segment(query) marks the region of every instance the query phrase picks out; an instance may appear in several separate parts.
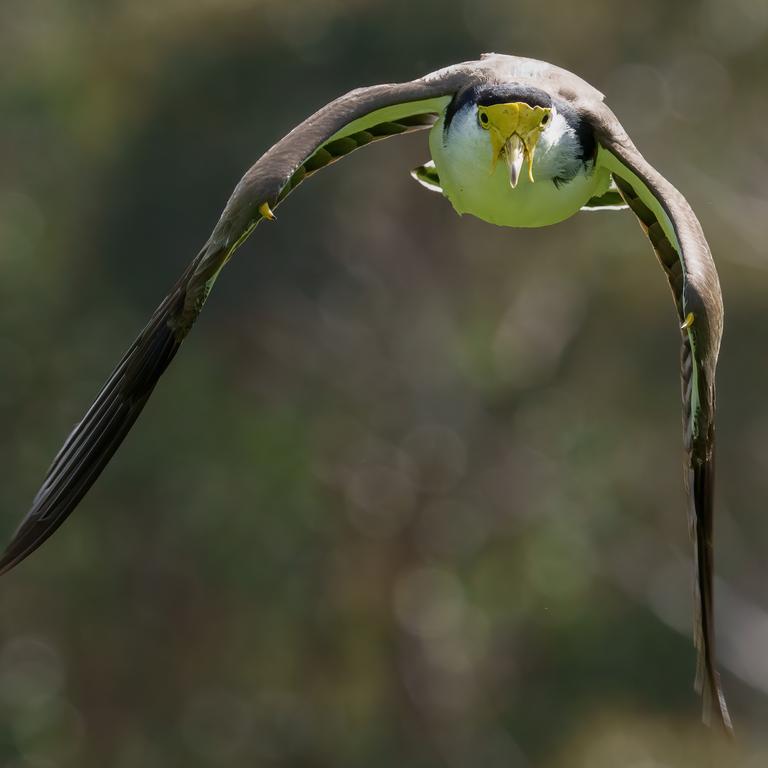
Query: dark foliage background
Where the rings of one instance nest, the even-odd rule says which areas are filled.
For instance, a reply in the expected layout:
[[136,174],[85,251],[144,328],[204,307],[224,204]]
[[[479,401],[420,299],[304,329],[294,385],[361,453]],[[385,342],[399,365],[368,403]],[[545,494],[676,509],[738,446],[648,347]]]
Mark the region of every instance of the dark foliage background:
[[691,641],[690,554],[682,486],[677,331],[665,281],[631,214],[583,214],[545,231],[506,231],[454,214],[447,202],[412,183],[407,170],[428,158],[424,134],[376,145],[316,177],[292,197],[275,226],[262,226],[223,274],[205,312],[121,452],[74,516],[44,548],[0,583],[0,763],[8,767],[383,766],[656,768],[707,764],[751,768],[768,764],[768,599],[764,566],[768,485],[766,179],[768,172],[768,6],[764,0],[619,3],[330,0],[5,0],[0,6],[0,436],[2,531],[10,536],[61,441],[165,291],[204,241],[236,180],[259,154],[308,113],[353,86],[413,77],[488,49],[533,56],[573,69],[603,90],[641,150],[685,192],[703,222],[721,270],[728,324],[719,371],[718,651],[740,741],[730,748],[700,725]]

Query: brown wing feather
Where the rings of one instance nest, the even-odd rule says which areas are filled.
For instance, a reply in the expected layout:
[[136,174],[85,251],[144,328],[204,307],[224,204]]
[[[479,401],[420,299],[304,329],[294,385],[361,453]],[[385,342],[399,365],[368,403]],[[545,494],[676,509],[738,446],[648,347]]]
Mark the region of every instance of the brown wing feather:
[[330,103],[291,132],[260,158],[238,184],[204,249],[195,258],[116,367],[83,419],[76,425],[53,462],[29,510],[0,559],[0,573],[10,570],[50,537],[82,499],[112,457],[142,411],[161,375],[170,363],[199,314],[221,268],[262,218],[259,208],[265,201],[274,208],[304,179],[357,148],[380,139],[432,126],[440,105],[433,100],[447,98],[471,77],[471,65],[459,65],[410,83],[358,89]]
[[713,594],[714,555],[713,550],[715,411],[715,373],[723,326],[723,307],[718,275],[699,222],[684,197],[646,162],[634,146],[612,113],[604,105],[595,103],[587,108],[601,148],[598,161],[609,167],[619,190],[645,231],[668,278],[681,326],[690,317],[693,325],[682,328],[681,371],[685,458],[684,476],[690,503],[689,521],[694,547],[695,571],[695,643],[699,653],[697,687],[703,694],[706,720],[713,706],[725,730],[732,734],[732,724],[723,693],[716,663]]
[[180,346],[183,336],[174,325],[183,305],[186,280],[191,272],[191,268],[157,310],[147,325],[120,361],[84,417],[71,432],[49,469],[30,509],[0,559],[0,573],[10,570],[49,538],[77,505],[99,475],[121,443],[150,397],[156,383]]
[[448,67],[411,82],[359,88],[321,108],[268,150],[241,179],[229,200],[209,240],[121,360],[82,421],[73,430],[51,466],[31,508],[0,559],[0,573],[11,569],[45,541],[74,509],[107,464],[144,407],[155,386],[199,314],[221,268],[262,218],[260,210],[264,203],[275,209],[302,180],[348,153],[375,140],[431,126],[435,116],[458,90],[474,83],[517,80],[563,93],[583,92],[588,98],[600,98],[600,93],[573,74],[543,62],[488,53],[479,60]]

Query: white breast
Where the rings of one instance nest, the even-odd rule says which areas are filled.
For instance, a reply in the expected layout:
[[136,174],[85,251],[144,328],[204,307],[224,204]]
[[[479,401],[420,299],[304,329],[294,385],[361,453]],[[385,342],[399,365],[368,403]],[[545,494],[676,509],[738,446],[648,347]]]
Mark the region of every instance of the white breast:
[[455,116],[450,128],[447,143],[443,143],[443,116],[438,120],[431,130],[429,141],[431,154],[444,192],[458,213],[468,213],[493,224],[517,227],[541,227],[561,221],[575,214],[591,197],[601,194],[608,189],[610,178],[606,169],[582,168],[575,178],[557,187],[551,180],[556,173],[554,166],[562,155],[558,151],[558,144],[562,139],[564,119],[560,114],[554,118],[551,127],[542,134],[534,156],[533,183],[529,181],[525,167],[516,188],[511,188],[506,163],[501,159],[492,172],[492,153],[488,134],[478,127],[472,112]]

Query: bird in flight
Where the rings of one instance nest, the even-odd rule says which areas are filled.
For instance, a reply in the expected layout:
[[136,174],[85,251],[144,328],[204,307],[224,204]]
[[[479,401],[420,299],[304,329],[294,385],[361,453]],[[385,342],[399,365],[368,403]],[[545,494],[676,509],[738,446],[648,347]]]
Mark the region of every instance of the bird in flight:
[[87,413],[71,432],[53,462],[29,510],[0,559],[0,574],[14,567],[52,535],[87,493],[127,434],[200,313],[220,271],[261,220],[274,220],[274,211],[303,180],[369,142],[428,128],[431,161],[411,172],[422,185],[445,195],[459,214],[467,213],[492,224],[515,227],[541,227],[566,219],[581,210],[630,208],[649,239],[671,288],[680,328],[685,477],[695,560],[695,641],[699,655],[697,686],[703,693],[706,713],[714,713],[729,734],[731,723],[715,665],[713,605],[713,511],[715,372],[722,332],[723,308],[717,272],[699,222],[684,197],[641,156],[597,89],[572,73],[538,60],[488,53],[479,60],[453,65],[410,82],[362,87],[336,99],[305,120],[261,156],[237,184],[209,238],[115,368]]

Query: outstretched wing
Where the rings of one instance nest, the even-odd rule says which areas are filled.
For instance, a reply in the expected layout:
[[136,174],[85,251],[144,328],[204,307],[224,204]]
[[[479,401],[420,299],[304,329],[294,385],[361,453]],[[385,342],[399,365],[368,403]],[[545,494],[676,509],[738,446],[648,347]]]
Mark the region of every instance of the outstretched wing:
[[713,608],[713,501],[715,430],[715,374],[723,327],[723,307],[718,275],[701,226],[685,198],[644,159],[608,108],[600,103],[589,110],[599,147],[597,162],[610,170],[621,194],[645,231],[668,278],[677,310],[682,338],[681,364],[684,438],[686,457],[684,471],[690,506],[689,523],[694,544],[696,609],[695,640],[699,655],[697,689],[703,692],[706,719],[713,705],[727,732],[732,728],[716,665]]
[[0,573],[7,571],[35,550],[58,528],[91,487],[129,431],[198,316],[222,267],[263,217],[272,217],[272,212],[305,178],[354,150],[376,140],[430,127],[456,91],[480,75],[470,62],[447,68],[410,83],[381,85],[358,89],[328,104],[291,131],[256,162],[237,185],[209,239],[122,358],[82,420],[73,429],[52,464],[29,511],[0,559]]

